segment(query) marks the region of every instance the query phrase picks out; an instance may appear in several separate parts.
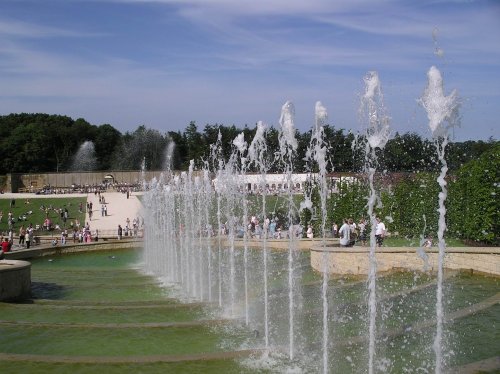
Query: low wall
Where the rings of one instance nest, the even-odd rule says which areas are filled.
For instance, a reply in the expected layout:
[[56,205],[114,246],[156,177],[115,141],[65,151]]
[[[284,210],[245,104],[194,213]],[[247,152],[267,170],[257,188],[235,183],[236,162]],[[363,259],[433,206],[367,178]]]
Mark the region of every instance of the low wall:
[[[304,238],[300,239],[294,239],[293,242],[294,248],[301,251],[309,251],[313,247],[322,245],[322,239],[307,239]],[[266,239],[266,245],[268,249],[280,251],[288,251],[290,242],[288,238],[284,238],[280,239]],[[247,241],[247,245],[251,248],[262,248],[263,243],[263,239],[258,239],[252,238]],[[325,246],[333,246],[339,244],[339,239],[335,238],[329,238],[325,239]],[[234,243],[236,247],[243,248],[244,244],[244,239],[235,239]],[[230,243],[226,236],[222,242],[222,244],[227,247]],[[212,239],[213,244],[217,242],[217,239]]]
[[49,245],[43,246],[43,245],[28,249],[17,250],[5,253],[5,257],[10,260],[19,259],[29,259],[43,256],[56,255],[67,253],[84,252],[108,250],[127,248],[133,248],[142,247],[143,243],[141,239],[116,240],[101,240],[97,242],[60,245],[54,246]]
[[0,260],[0,301],[20,301],[29,298],[31,295],[31,265],[28,261],[5,260]]
[[[323,271],[324,252],[326,254],[328,263],[328,273],[333,274],[348,274],[367,275],[370,267],[369,260],[369,248],[334,248],[330,247],[325,249],[314,247],[311,251],[311,266],[318,271]],[[467,248],[447,248],[444,263],[444,268],[458,270],[466,270],[500,276],[500,248],[483,247],[479,248],[465,247]],[[427,258],[428,269],[425,269],[425,262],[417,253],[417,248],[402,248],[398,247],[390,248],[376,248],[377,271],[382,272],[397,268],[402,268],[411,270],[432,271],[437,271],[439,253],[437,248],[425,249]]]

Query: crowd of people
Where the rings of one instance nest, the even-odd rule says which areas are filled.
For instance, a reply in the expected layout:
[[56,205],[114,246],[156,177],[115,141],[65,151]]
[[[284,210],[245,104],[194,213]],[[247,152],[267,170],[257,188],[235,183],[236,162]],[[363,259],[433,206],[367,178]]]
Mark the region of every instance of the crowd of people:
[[[344,247],[349,247],[354,246],[357,242],[363,246],[367,246],[367,238],[368,228],[366,220],[362,217],[357,223],[351,218],[344,218],[342,226],[341,224],[340,229],[335,221],[332,226],[332,236],[340,238],[340,245]],[[383,245],[383,242],[386,235],[386,226],[379,217],[376,217],[375,232],[376,243],[379,247]]]
[[[35,192],[36,195],[68,194],[83,194],[97,193],[104,192],[112,190],[119,192],[126,193],[127,191],[132,192],[142,191],[143,187],[142,183],[133,183],[117,182],[103,181],[105,182],[94,184],[87,184],[83,185],[73,184],[70,186],[66,186],[60,187],[48,185],[41,188]],[[34,188],[29,188],[30,192]]]
[[143,232],[144,226],[144,219],[139,217],[135,217],[132,221],[132,226],[130,220],[127,216],[126,222],[123,228],[120,223],[118,226],[117,233],[117,237],[121,240],[124,236],[127,237],[135,237],[133,238],[141,237]]
[[[93,192],[95,199],[89,199],[85,202],[80,202],[74,209],[81,213],[86,213],[87,218],[83,225],[78,218],[70,218],[70,213],[68,209],[71,205],[60,207],[55,207],[50,204],[41,204],[39,209],[44,212],[44,220],[38,224],[25,222],[30,219],[28,212],[26,219],[22,217],[16,218],[10,210],[7,216],[8,224],[8,231],[0,234],[1,253],[15,250],[28,249],[35,244],[44,243],[54,246],[64,245],[70,242],[74,244],[81,243],[89,243],[99,241],[101,233],[107,238],[141,237],[143,232],[144,220],[137,216],[131,221],[128,217],[123,225],[119,225],[118,233],[110,227],[109,223],[104,226],[96,221],[95,214],[101,213],[101,217],[108,217],[108,204],[100,189],[96,188]],[[131,190],[121,191],[127,194],[127,200],[131,194]],[[95,207],[96,198],[100,205],[99,209]],[[3,218],[3,212],[0,210],[0,223]],[[95,221],[96,228],[91,228],[91,224]],[[11,203],[11,208],[15,206],[14,199]],[[24,204],[31,204],[28,198]]]

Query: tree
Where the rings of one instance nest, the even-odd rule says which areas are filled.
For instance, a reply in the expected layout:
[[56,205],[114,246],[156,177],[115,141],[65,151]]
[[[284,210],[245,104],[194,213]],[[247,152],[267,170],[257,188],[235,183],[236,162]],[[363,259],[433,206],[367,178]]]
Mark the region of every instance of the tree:
[[103,124],[97,128],[96,136],[94,141],[95,145],[96,155],[98,162],[98,170],[107,170],[111,168],[112,164],[112,158],[113,154],[119,145],[122,134],[112,126],[108,124]]
[[197,127],[194,121],[191,121],[187,127],[184,133],[184,137],[187,149],[188,156],[185,162],[184,166],[187,170],[190,160],[194,160],[196,166],[201,166],[202,161],[203,157],[206,154],[205,149],[205,144],[203,140],[203,136],[198,132]]

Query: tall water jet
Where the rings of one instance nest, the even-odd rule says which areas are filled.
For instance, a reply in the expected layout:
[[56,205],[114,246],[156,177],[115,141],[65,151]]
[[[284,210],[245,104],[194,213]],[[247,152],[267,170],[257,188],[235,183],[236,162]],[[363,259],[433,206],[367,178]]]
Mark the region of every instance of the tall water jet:
[[295,136],[295,126],[294,124],[295,110],[293,103],[288,101],[282,106],[280,121],[279,146],[280,148],[279,159],[284,168],[284,172],[286,177],[286,186],[285,188],[288,201],[288,236],[289,240],[288,247],[288,276],[289,298],[289,356],[292,360],[294,356],[294,348],[295,334],[294,329],[295,325],[294,318],[295,311],[294,269],[294,259],[296,247],[295,243],[296,239],[293,230],[293,214],[295,207],[293,200],[292,187],[293,159],[298,146]]
[[[266,210],[266,197],[267,193],[266,186],[266,177],[269,167],[266,159],[267,147],[266,141],[265,139],[266,127],[260,120],[257,125],[256,133],[248,149],[248,155],[250,162],[257,166],[261,176],[262,196],[262,212],[265,218]],[[264,235],[262,243],[263,271],[264,304],[264,333],[265,349],[269,348],[269,306],[268,283],[268,258],[267,235]]]
[[97,164],[97,160],[95,152],[95,144],[91,141],[87,140],[81,144],[73,159],[72,166],[69,168],[73,171],[95,171]]
[[[248,223],[248,203],[245,185],[241,190],[243,202],[243,225],[244,259],[244,287],[245,309],[245,324],[249,325],[249,310],[248,277],[248,237],[246,227]],[[248,160],[244,155],[247,150],[247,144],[244,139],[244,133],[240,133],[233,141],[233,145],[237,148],[241,164],[240,169],[241,180],[245,180],[247,170]]]
[[222,137],[220,131],[218,134],[217,143],[210,145],[210,160],[216,173],[216,178],[218,182],[215,187],[217,210],[216,217],[217,215],[217,241],[218,245],[217,254],[217,270],[218,276],[217,280],[218,290],[218,303],[219,307],[222,307],[222,240],[221,242],[222,216],[221,208],[222,202],[222,195],[221,190],[222,178],[224,166],[224,162],[222,158],[222,146],[221,148]]
[[[324,126],[328,117],[326,109],[319,100],[315,105],[315,121],[312,131],[310,143],[306,151],[306,155],[305,159],[308,171],[310,175],[315,174],[314,180],[310,176],[310,185],[305,194],[305,200],[301,203],[300,210],[308,209],[312,212],[313,205],[312,198],[313,189],[318,189],[320,198],[321,222],[320,230],[321,240],[321,244],[323,248],[322,269],[322,278],[321,291],[323,314],[322,325],[323,323],[322,352],[323,373],[328,373],[329,341],[329,327],[328,321],[329,315],[328,310],[329,306],[328,299],[328,282],[329,278],[328,269],[328,253],[326,250],[326,228],[327,210],[326,206],[328,190],[326,177],[327,171],[327,157],[326,159],[327,147],[324,138]],[[313,173],[316,165],[318,169],[318,173]]]
[[433,345],[436,360],[435,369],[435,373],[441,373],[443,365],[443,353],[442,342],[444,313],[443,310],[443,273],[444,259],[446,248],[446,243],[444,237],[444,233],[446,229],[446,209],[445,202],[447,195],[446,181],[445,179],[448,169],[445,157],[445,149],[448,143],[448,133],[449,129],[459,125],[459,114],[460,102],[457,91],[453,90],[450,95],[445,96],[443,81],[440,71],[433,65],[427,73],[428,83],[426,88],[422,96],[419,101],[420,105],[426,110],[430,128],[436,149],[437,155],[441,163],[441,171],[437,180],[441,188],[439,195],[439,204],[438,245],[439,249],[438,266],[438,285],[436,299],[436,334]]
[[321,207],[321,233],[323,252],[323,272],[322,289],[323,311],[323,372],[327,374],[328,370],[329,329],[328,322],[328,278],[328,258],[326,249],[326,226],[327,210],[326,206],[328,190],[326,177],[327,171],[327,163],[326,156],[327,148],[324,139],[324,130],[323,126],[326,122],[328,117],[326,108],[318,101],[315,106],[315,127],[313,132],[311,141],[312,159],[315,160],[318,166],[318,178]]
[[237,180],[238,176],[236,170],[238,150],[234,149],[224,169],[223,178],[224,178],[222,182],[225,200],[226,220],[224,225],[225,231],[229,241],[229,286],[230,308],[230,316],[235,317],[236,295],[236,278],[235,255],[235,239],[237,223],[237,218],[235,214],[237,201],[236,200],[236,195],[238,188],[238,184]]
[[383,101],[380,81],[377,72],[371,71],[364,77],[365,91],[361,99],[361,105],[360,109],[361,113],[367,120],[365,151],[365,170],[368,174],[370,192],[368,202],[368,214],[370,218],[371,225],[369,258],[370,266],[368,278],[368,289],[369,295],[368,299],[369,321],[369,357],[368,368],[369,374],[373,374],[374,368],[376,329],[377,304],[376,293],[376,279],[377,265],[375,253],[376,247],[375,229],[377,224],[376,217],[374,213],[374,207],[377,200],[377,196],[374,185],[374,176],[376,171],[377,161],[376,148],[383,149],[388,141],[390,133],[389,120]]
[[205,223],[205,230],[207,239],[206,242],[207,270],[207,285],[208,301],[211,302],[213,301],[212,292],[212,253],[211,238],[213,234],[212,231],[212,226],[210,223],[210,214],[213,196],[212,189],[211,181],[208,164],[206,162],[203,170],[204,196],[203,212]]

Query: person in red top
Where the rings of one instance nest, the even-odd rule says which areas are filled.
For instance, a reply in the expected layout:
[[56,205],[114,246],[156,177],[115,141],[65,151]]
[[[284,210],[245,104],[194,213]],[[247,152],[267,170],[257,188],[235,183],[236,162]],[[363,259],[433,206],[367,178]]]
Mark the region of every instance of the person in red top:
[[4,253],[9,252],[10,247],[9,243],[10,245],[8,238],[6,238],[8,237],[4,238],[4,240],[1,244],[3,254]]

